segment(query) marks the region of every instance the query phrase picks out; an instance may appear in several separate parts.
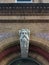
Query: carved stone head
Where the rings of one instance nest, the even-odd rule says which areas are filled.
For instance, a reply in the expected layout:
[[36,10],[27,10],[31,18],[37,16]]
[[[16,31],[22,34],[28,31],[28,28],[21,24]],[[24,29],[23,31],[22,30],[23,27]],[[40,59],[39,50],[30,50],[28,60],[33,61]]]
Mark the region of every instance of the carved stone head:
[[21,29],[23,30],[19,30],[20,40],[29,40],[30,32],[28,29]]
[[19,30],[20,40],[21,53],[21,57],[27,57],[28,55],[29,43],[30,31],[27,29],[21,29],[23,30]]

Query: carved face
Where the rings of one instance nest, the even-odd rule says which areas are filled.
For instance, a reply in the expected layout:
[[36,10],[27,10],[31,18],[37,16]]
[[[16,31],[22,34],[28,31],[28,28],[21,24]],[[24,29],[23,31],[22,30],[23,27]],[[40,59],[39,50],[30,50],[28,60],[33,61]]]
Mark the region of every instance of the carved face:
[[24,57],[24,58],[28,56],[29,43],[29,41],[30,31],[27,29],[21,29],[23,30],[19,30],[20,38],[20,42],[21,52],[21,56]]
[[21,29],[23,30],[19,30],[20,38],[20,39],[26,41],[24,40],[29,40],[30,32],[28,29]]

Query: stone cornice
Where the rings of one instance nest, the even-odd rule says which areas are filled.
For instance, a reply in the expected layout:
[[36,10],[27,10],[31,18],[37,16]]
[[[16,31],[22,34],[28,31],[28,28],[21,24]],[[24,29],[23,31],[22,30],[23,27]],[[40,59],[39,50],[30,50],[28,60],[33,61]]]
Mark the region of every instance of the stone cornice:
[[[23,14],[23,16],[27,15],[49,15],[46,13],[49,13],[49,4],[47,3],[0,3],[0,15],[15,15],[20,16],[18,15],[22,16]],[[41,14],[41,13],[42,13],[43,14]]]

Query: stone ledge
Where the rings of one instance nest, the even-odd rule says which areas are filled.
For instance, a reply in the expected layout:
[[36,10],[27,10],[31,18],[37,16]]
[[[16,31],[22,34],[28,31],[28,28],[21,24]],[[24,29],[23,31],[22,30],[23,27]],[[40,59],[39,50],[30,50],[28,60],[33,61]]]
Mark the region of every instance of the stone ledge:
[[49,16],[0,16],[0,20],[49,20]]

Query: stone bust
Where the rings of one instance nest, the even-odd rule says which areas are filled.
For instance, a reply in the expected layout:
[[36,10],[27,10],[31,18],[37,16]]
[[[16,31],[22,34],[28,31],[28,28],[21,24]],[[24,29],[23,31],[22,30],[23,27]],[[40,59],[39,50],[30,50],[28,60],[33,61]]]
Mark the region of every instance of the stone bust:
[[20,40],[21,53],[22,58],[23,57],[27,57],[28,53],[29,45],[29,40],[30,34],[30,30],[26,29],[21,29],[23,30],[19,30]]

